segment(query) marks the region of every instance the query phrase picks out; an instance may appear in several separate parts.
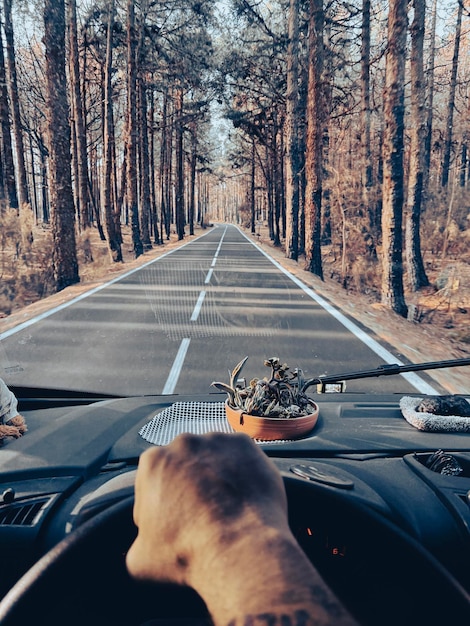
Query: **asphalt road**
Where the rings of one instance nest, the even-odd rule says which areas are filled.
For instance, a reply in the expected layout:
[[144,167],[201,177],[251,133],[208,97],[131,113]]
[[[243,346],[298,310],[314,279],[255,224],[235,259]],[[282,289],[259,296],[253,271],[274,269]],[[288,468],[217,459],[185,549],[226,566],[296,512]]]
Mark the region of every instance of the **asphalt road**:
[[[268,373],[262,363],[267,357],[278,356],[292,367],[301,367],[307,377],[374,368],[386,362],[397,362],[396,358],[282,268],[233,225],[218,225],[198,238],[107,285],[82,296],[56,312],[52,311],[20,329],[13,329],[0,336],[0,366],[4,380],[9,384],[78,389],[117,394],[194,394],[215,391],[209,384],[214,380],[228,380],[228,370],[246,356],[250,356],[242,374],[248,379]],[[431,391],[421,378],[412,374],[406,381],[402,376],[348,382],[349,391],[392,392]]]

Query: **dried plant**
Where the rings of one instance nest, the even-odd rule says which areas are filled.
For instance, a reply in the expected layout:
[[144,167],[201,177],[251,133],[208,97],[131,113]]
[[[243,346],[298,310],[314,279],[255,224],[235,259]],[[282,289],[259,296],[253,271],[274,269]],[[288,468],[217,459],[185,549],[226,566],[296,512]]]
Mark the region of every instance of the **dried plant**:
[[244,412],[251,415],[275,418],[294,418],[304,416],[313,413],[315,409],[315,403],[305,393],[308,386],[312,385],[312,380],[305,380],[301,369],[290,370],[286,363],[281,363],[279,358],[275,357],[265,360],[263,364],[271,369],[270,376],[262,379],[255,378],[246,386],[240,385],[238,381],[242,369],[249,357],[245,357],[231,372],[229,384],[214,381],[211,385],[228,394],[228,405],[235,409],[240,409]]

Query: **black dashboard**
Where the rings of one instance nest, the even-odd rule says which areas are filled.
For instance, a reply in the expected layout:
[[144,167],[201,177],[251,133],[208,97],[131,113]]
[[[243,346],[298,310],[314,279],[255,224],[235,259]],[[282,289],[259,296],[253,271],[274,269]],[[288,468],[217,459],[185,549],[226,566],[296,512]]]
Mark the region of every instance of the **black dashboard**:
[[[456,582],[463,596],[470,594],[470,441],[468,433],[420,432],[404,419],[399,407],[400,396],[367,396],[351,394],[319,396],[320,417],[311,435],[303,439],[259,444],[281,470],[288,494],[291,527],[297,539],[326,580],[363,624],[435,624],[452,616],[462,624],[458,598],[442,603],[432,588],[430,559],[444,567],[452,583]],[[0,593],[2,597],[23,573],[47,551],[116,507],[124,507],[123,519],[105,533],[86,556],[87,563],[75,566],[80,579],[87,580],[86,594],[91,598],[97,587],[114,599],[115,608],[106,615],[94,613],[97,623],[166,624],[175,619],[192,622],[206,619],[203,604],[188,591],[182,602],[178,591],[166,590],[155,606],[155,590],[138,589],[125,576],[122,557],[135,532],[130,517],[135,471],[140,453],[152,444],[142,436],[145,428],[176,402],[204,407],[224,402],[220,395],[212,394],[197,399],[178,396],[97,399],[74,397],[62,401],[52,397],[18,399],[29,428],[27,435],[7,444],[0,450]],[[459,466],[459,474],[451,475],[429,462],[440,449]],[[79,612],[67,616],[67,623],[96,623],[86,614]],[[422,594],[428,594],[426,611],[412,602]],[[69,597],[86,591],[68,581]],[[203,415],[190,428],[201,430]],[[414,557],[408,557],[411,544]]]

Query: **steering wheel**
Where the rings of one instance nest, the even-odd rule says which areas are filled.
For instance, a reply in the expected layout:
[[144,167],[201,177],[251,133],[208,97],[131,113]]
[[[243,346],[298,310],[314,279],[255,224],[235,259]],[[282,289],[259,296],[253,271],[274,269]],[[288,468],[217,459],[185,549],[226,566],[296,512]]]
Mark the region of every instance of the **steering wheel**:
[[[470,623],[470,596],[439,562],[414,539],[382,516],[339,490],[329,490],[299,478],[284,476],[289,505],[290,524],[299,542],[327,582],[362,625],[439,626],[448,623]],[[125,553],[137,534],[132,519],[133,498],[128,498],[93,517],[60,542],[39,560],[8,593],[0,604],[0,626],[22,626],[35,623],[62,626],[89,625],[138,626],[142,624],[160,626],[211,624],[204,602],[192,589],[166,584],[145,584],[132,581],[125,568]],[[336,537],[346,554],[331,553],[331,545],[325,547],[325,537]],[[230,580],[226,591],[230,593]]]

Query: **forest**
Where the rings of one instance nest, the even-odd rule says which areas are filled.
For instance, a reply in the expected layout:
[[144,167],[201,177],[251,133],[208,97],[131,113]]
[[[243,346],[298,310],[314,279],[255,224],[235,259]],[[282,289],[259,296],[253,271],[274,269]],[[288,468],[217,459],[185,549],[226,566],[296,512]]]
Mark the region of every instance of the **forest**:
[[470,4],[465,0],[183,0],[0,0],[0,315],[7,315],[26,301],[42,298],[79,282],[83,266],[93,263],[95,241],[106,242],[109,264],[123,263],[123,233],[129,233],[134,258],[157,246],[164,246],[175,235],[179,241],[214,222],[233,221],[254,234],[267,227],[271,243],[322,280],[326,269],[342,288],[370,294],[397,315],[420,322],[423,312],[409,306],[408,295],[422,290],[458,292],[470,275],[470,65],[469,45]]

